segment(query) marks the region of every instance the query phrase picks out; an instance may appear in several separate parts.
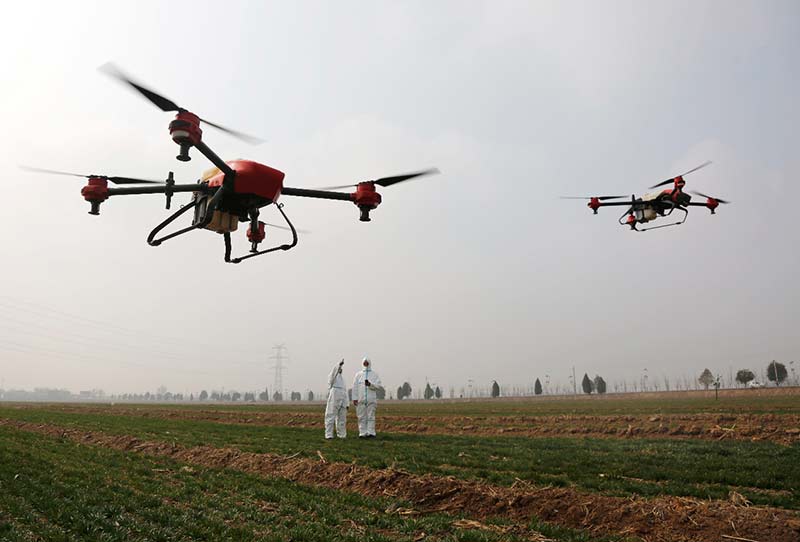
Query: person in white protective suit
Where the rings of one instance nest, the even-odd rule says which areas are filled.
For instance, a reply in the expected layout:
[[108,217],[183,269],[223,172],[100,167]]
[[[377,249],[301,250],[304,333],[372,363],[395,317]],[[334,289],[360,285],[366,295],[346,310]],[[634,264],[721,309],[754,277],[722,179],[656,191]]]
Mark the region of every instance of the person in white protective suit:
[[373,438],[376,436],[375,427],[375,420],[377,404],[377,391],[384,389],[381,382],[379,375],[372,370],[370,360],[366,357],[362,361],[363,369],[356,374],[353,383],[352,393],[358,419],[359,433],[359,438]]
[[325,413],[325,439],[334,439],[334,427],[339,438],[346,438],[346,424],[348,401],[347,391],[345,387],[342,375],[342,367],[345,360],[341,360],[338,364],[333,367],[328,379],[328,395]]

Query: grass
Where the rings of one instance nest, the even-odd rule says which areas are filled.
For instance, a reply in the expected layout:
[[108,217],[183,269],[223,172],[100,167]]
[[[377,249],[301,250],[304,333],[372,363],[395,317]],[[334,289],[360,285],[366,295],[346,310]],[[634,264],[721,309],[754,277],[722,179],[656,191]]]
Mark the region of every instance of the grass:
[[[228,470],[206,469],[169,460],[89,446],[0,426],[0,541],[171,541],[194,540],[278,541],[291,540],[320,541],[413,541],[426,534],[426,540],[465,541],[524,540],[529,532],[501,533],[480,529],[461,529],[452,524],[457,517],[436,514],[408,517],[385,512],[391,500],[367,498],[356,494],[302,486],[279,479],[266,479]],[[584,533],[543,525],[534,520],[526,528],[537,530],[560,542],[581,542],[593,539]]]
[[800,510],[800,444],[788,447],[766,442],[653,439],[604,439],[497,437],[402,434],[382,434],[378,440],[366,442],[355,439],[323,441],[320,431],[311,429],[220,424],[212,422],[54,411],[43,409],[0,408],[0,417],[130,435],[145,439],[174,442],[185,446],[210,445],[260,453],[266,452],[314,457],[319,449],[330,461],[355,462],[377,468],[393,465],[420,474],[450,475],[508,485],[519,479],[539,484],[573,485],[586,490],[616,495],[654,495],[665,494],[703,498],[727,499],[730,491],[737,491],[754,503]]

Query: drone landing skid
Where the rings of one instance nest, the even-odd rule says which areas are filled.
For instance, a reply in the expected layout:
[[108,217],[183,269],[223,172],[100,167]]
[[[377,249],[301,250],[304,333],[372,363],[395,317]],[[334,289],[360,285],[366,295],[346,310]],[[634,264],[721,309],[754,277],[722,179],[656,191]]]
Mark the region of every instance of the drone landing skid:
[[147,239],[148,244],[152,246],[158,246],[165,241],[196,229],[205,228],[210,222],[213,217],[213,211],[215,210],[225,191],[225,187],[220,187],[214,194],[209,201],[207,209],[212,211],[207,213],[203,220],[188,227],[169,234],[156,240],[155,237],[158,233],[180,216],[189,210],[195,208],[198,204],[200,200],[195,198],[188,204],[182,207],[153,229],[150,233]]
[[652,230],[662,228],[680,225],[686,221],[688,217],[688,210],[681,207],[672,207],[669,212],[664,215],[668,216],[675,210],[679,210],[684,212],[684,217],[677,222],[669,224],[664,224],[641,229],[637,228],[635,223],[631,225],[631,229],[638,232],[643,232]]
[[[260,251],[256,249],[257,245],[263,237],[263,232],[260,237],[251,237],[252,244],[251,253],[245,256],[230,259],[232,248],[230,233],[224,233],[225,251],[225,262],[238,264],[247,259],[273,252],[280,250],[286,251],[296,246],[298,241],[297,231],[283,210],[283,204],[278,203],[276,206],[292,233],[293,238],[291,244],[285,244],[279,245]],[[257,220],[258,216],[258,211],[251,214],[251,232],[258,232],[259,224]],[[259,225],[263,226],[263,222]]]
[[162,242],[178,236],[198,228],[200,224],[193,225],[164,236],[155,240],[155,236],[168,225],[184,213],[197,205],[197,201],[195,200],[188,204],[182,207],[153,229],[150,233],[147,239],[148,244],[152,246],[159,246]]

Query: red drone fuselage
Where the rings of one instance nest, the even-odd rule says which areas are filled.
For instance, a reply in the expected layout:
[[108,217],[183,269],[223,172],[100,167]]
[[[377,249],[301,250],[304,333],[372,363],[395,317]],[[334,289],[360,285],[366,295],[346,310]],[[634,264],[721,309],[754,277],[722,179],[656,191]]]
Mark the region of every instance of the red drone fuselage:
[[[284,173],[278,170],[257,162],[246,160],[234,160],[225,162],[236,172],[233,184],[233,192],[236,194],[256,196],[272,202],[277,202],[283,188]],[[222,187],[225,175],[220,171],[206,180],[209,187]]]

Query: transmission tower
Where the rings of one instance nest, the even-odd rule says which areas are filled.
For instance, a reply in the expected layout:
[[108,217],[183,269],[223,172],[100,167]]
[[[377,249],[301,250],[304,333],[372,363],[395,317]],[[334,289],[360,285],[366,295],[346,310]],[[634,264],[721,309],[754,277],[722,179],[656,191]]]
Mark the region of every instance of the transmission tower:
[[272,349],[276,353],[268,358],[275,361],[272,367],[274,370],[274,382],[273,393],[279,393],[285,401],[283,386],[283,373],[286,369],[283,365],[283,361],[288,361],[288,357],[283,354],[286,349],[285,344],[277,344]]

